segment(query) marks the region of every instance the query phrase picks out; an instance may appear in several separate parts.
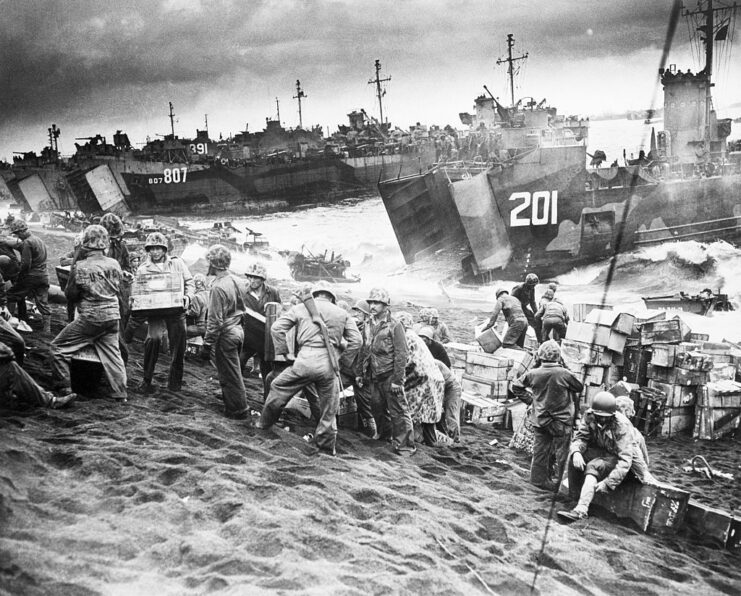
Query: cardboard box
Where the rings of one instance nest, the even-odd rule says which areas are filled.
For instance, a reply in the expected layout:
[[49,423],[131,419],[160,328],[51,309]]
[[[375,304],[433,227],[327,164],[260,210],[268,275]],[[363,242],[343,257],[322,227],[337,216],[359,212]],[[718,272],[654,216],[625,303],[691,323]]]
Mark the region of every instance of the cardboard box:
[[641,327],[641,345],[652,345],[658,343],[679,343],[686,340],[691,332],[689,328],[679,317],[665,321],[645,322]]
[[140,273],[135,276],[131,289],[131,312],[141,316],[164,316],[178,314],[184,312],[184,290],[182,277],[175,273]]
[[461,409],[462,421],[465,423],[501,423],[506,415],[507,408],[502,405],[501,402],[463,391],[461,395]]
[[476,395],[493,399],[506,399],[508,394],[509,380],[505,379],[499,380],[494,380],[467,374],[463,374],[461,381],[461,385],[462,391],[472,395]]
[[664,413],[664,418],[659,433],[662,436],[672,436],[685,431],[692,430],[695,425],[695,408],[691,406],[687,407],[665,408]]
[[514,363],[511,359],[501,357],[496,354],[480,353],[469,353],[466,358],[465,369],[467,374],[491,380],[507,380],[508,374]]
[[612,310],[592,309],[585,318],[585,322],[610,327],[613,331],[630,336],[637,318],[633,315]]
[[563,339],[561,343],[561,351],[563,359],[572,362],[587,365],[609,365],[613,363],[613,357],[614,353],[607,351],[603,346],[595,346],[589,343],[567,339]]
[[648,380],[648,387],[663,392],[666,396],[666,408],[674,408],[695,406],[697,399],[697,386],[692,386],[676,385],[662,382],[654,379]]

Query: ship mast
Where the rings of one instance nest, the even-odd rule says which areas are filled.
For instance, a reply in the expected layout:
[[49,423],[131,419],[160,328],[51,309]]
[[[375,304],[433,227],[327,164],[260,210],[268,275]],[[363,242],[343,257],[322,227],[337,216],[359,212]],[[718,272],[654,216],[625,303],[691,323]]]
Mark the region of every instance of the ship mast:
[[279,124],[281,120],[280,117],[280,109],[279,100],[277,96],[275,99],[276,103],[277,113],[277,118]]
[[169,104],[169,117],[171,124],[171,132],[173,140],[175,138],[174,127],[174,116],[175,116],[172,102],[168,102]]
[[385,96],[385,91],[382,92],[381,83],[390,81],[391,77],[390,76],[381,80],[380,75],[380,71],[381,67],[380,60],[376,59],[375,62],[375,79],[369,80],[368,84],[376,84],[376,93],[379,105],[380,119],[381,126],[385,125],[383,113],[382,98],[384,94]]
[[[301,99],[307,97],[301,88],[300,81],[301,80],[297,80],[296,83],[297,95],[292,97],[298,100],[299,125],[299,129],[303,129],[302,120],[302,116]],[[280,117],[279,120],[280,122]]]
[[511,93],[511,106],[515,107],[514,94],[514,63],[519,60],[525,60],[528,56],[527,52],[523,55],[513,57],[512,52],[515,42],[513,34],[508,34],[507,37],[508,53],[508,57],[503,59],[497,59],[496,65],[500,65],[504,63],[508,63],[508,71]]

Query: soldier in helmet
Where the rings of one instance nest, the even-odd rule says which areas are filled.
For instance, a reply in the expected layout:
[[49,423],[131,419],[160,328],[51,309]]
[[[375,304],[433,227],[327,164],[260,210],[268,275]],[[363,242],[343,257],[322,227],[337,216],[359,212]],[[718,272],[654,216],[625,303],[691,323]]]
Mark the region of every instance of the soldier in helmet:
[[14,220],[10,227],[10,231],[19,241],[12,247],[21,253],[20,269],[16,281],[7,296],[10,303],[17,303],[17,317],[22,320],[27,320],[26,297],[32,297],[42,317],[44,332],[50,332],[51,320],[51,312],[48,305],[49,280],[47,270],[47,249],[45,243],[39,238],[29,232],[26,222],[22,220]]
[[15,360],[22,366],[25,353],[25,343],[23,339],[9,323],[11,316],[7,306],[6,285],[6,278],[10,279],[10,275],[17,274],[17,268],[8,256],[4,255],[0,255],[0,342],[2,342],[11,348],[15,356]]
[[558,512],[559,517],[567,521],[575,521],[587,517],[589,507],[596,493],[612,491],[621,483],[630,469],[633,461],[633,436],[630,422],[621,412],[617,411],[616,399],[612,393],[603,390],[594,396],[591,406],[584,414],[579,424],[570,447],[568,477],[570,497],[579,503],[571,510]]
[[88,252],[87,258],[76,262],[72,267],[65,291],[68,301],[77,303],[78,316],[57,335],[51,344],[52,360],[52,375],[56,388],[63,394],[72,392],[68,364],[74,354],[84,347],[92,346],[101,362],[115,399],[127,401],[127,379],[125,367],[119,347],[119,325],[120,313],[118,296],[123,275],[119,263],[103,253],[110,246],[107,231],[101,225],[90,225],[84,232],[82,247]]
[[407,356],[407,343],[404,327],[390,315],[390,296],[384,288],[372,288],[369,294],[368,302],[371,315],[365,326],[364,337],[366,346],[360,382],[370,385],[373,408],[380,440],[390,439],[397,453],[402,454],[411,454],[415,452],[414,431],[409,405],[404,391]]
[[535,289],[539,282],[538,276],[532,272],[526,275],[524,283],[519,284],[514,287],[511,292],[511,296],[519,300],[523,312],[529,325],[534,329],[537,340],[540,344],[541,338],[539,321],[536,321],[535,314],[538,309],[535,297]]
[[41,388],[32,378],[14,359],[14,352],[5,344],[0,341],[0,407],[13,407],[19,402],[34,406],[58,409],[66,406],[76,399],[77,395],[71,392],[65,395],[56,395]]
[[[377,434],[377,427],[372,409],[370,387],[358,381],[362,376],[362,366],[364,355],[365,345],[364,342],[359,351],[351,358],[344,355],[340,361],[344,383],[352,385],[359,413],[365,432],[372,437]],[[370,315],[370,308],[366,300],[358,300],[350,309],[350,313],[356,323],[359,333],[363,336],[366,323]]]
[[[196,337],[204,337],[206,332],[206,328],[209,298],[209,291],[206,278],[203,274],[197,274],[193,276],[195,291],[188,310],[186,314],[186,335],[188,339]],[[229,255],[229,260],[231,259],[231,255]]]
[[120,217],[112,213],[107,213],[101,218],[100,223],[108,232],[110,241],[110,245],[107,254],[108,256],[117,260],[123,272],[130,274],[132,273],[129,253],[128,248],[122,239],[124,231],[124,224]]
[[[266,283],[267,273],[266,266],[262,262],[256,261],[250,264],[246,272],[247,284],[243,296],[245,304],[248,308],[264,316],[265,312],[265,305],[270,302],[281,303],[279,291]],[[258,359],[263,382],[266,383],[268,376],[273,369],[271,362],[265,360],[265,355],[262,351],[258,352],[245,347],[240,357],[241,362],[243,367],[251,357]],[[266,384],[265,390],[269,389]],[[245,334],[247,330],[245,325]]]
[[516,346],[523,348],[527,330],[528,322],[521,306],[520,301],[511,296],[504,288],[498,288],[495,294],[497,301],[489,321],[482,331],[483,332],[495,325],[500,313],[503,314],[508,325],[507,331],[502,341],[503,346],[512,348]]
[[435,308],[424,308],[420,310],[420,321],[423,325],[431,327],[434,333],[433,340],[442,344],[449,343],[451,339],[450,333],[446,324],[439,320],[439,311]]
[[244,419],[250,414],[245,395],[245,388],[241,370],[239,357],[244,339],[242,320],[245,308],[241,289],[235,279],[229,272],[231,253],[221,245],[214,245],[209,248],[206,256],[209,266],[208,274],[215,276],[208,298],[208,313],[207,326],[201,358],[207,360],[212,356],[217,370],[227,418]]
[[161,232],[153,232],[148,235],[145,242],[146,258],[137,270],[136,275],[144,275],[154,273],[167,273],[181,280],[184,292],[183,305],[184,309],[182,313],[158,317],[143,318],[132,314],[125,332],[125,340],[128,344],[133,338],[135,331],[148,321],[148,331],[144,346],[144,368],[143,379],[138,388],[142,393],[153,393],[155,389],[151,382],[159,355],[163,338],[166,331],[171,352],[171,362],[167,387],[171,391],[180,391],[182,384],[184,357],[186,349],[186,328],[185,313],[190,305],[194,290],[193,276],[180,258],[167,256],[168,241]]
[[[528,405],[532,405],[531,414],[534,439],[530,475],[530,482],[537,487],[552,491],[557,489],[567,457],[573,423],[583,385],[570,371],[559,364],[561,356],[559,345],[553,339],[545,342],[539,347],[538,354],[541,366],[529,371],[511,383],[510,387],[513,394]],[[550,462],[554,455],[556,460],[555,479],[551,477]]]
[[[339,407],[339,370],[334,369],[344,340],[347,344],[343,353],[343,358],[351,358],[361,347],[362,339],[353,318],[345,311],[336,305],[336,296],[327,282],[319,281],[311,291],[320,322],[316,322],[306,303],[297,304],[280,316],[272,326],[271,334],[274,342],[276,355],[289,353],[285,334],[295,326],[299,350],[294,364],[279,374],[272,382],[259,424],[262,429],[270,428],[278,419],[284,407],[296,393],[311,384],[315,386],[318,398],[319,420],[313,438],[314,444],[321,450],[334,455],[337,434],[336,417]],[[322,323],[325,327],[331,345],[327,345],[321,327]]]

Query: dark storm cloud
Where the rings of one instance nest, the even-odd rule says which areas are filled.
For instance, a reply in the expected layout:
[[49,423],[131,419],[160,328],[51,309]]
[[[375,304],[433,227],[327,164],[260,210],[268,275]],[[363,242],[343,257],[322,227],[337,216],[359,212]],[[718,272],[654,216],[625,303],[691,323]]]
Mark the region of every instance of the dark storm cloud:
[[72,111],[82,102],[119,94],[146,93],[163,85],[212,88],[236,78],[261,82],[276,77],[321,76],[327,86],[340,85],[345,77],[370,70],[374,57],[391,57],[401,66],[448,64],[501,47],[506,33],[515,33],[529,51],[552,58],[563,57],[626,55],[643,48],[662,46],[671,1],[618,0],[610,3],[588,0],[530,2],[398,1],[211,1],[137,0],[106,2],[89,0],[49,2],[0,0],[3,17],[0,27],[0,113],[5,121],[33,119],[51,111]]

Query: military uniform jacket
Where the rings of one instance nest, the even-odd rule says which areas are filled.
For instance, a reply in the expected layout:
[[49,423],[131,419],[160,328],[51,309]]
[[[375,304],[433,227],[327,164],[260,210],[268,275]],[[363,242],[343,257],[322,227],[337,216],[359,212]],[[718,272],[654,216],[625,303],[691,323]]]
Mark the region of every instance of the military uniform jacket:
[[195,288],[193,278],[189,270],[182,260],[177,257],[173,257],[165,256],[164,260],[159,263],[154,263],[148,256],[145,260],[137,269],[137,274],[144,273],[175,273],[180,275],[183,280],[184,294],[192,299]]
[[204,342],[207,346],[215,344],[222,332],[232,327],[241,325],[242,317],[245,311],[245,307],[241,291],[235,278],[227,271],[221,271],[217,275],[211,287],[209,295],[207,327]]
[[625,477],[631,466],[633,458],[633,441],[632,426],[629,420],[620,412],[616,412],[602,428],[597,423],[595,417],[589,409],[582,418],[575,433],[570,449],[570,453],[576,452],[585,453],[588,447],[597,447],[618,458],[617,464],[605,480],[608,487],[613,489],[619,485]]
[[278,290],[264,283],[264,291],[262,295],[259,299],[253,294],[251,292],[248,285],[246,288],[243,295],[245,305],[252,310],[264,315],[265,313],[265,305],[270,302],[282,303]]
[[[574,394],[580,394],[584,385],[567,369],[555,363],[545,362],[540,367],[532,369],[511,383],[511,389],[514,395],[529,405],[532,403],[532,424],[537,427],[546,427],[552,420],[556,420],[571,427],[575,411]],[[530,388],[532,392],[532,398],[526,389]]]
[[77,308],[80,319],[95,323],[103,323],[120,319],[119,300],[120,287],[123,275],[118,262],[106,256],[100,251],[93,251],[86,258],[75,263],[72,267],[65,291],[68,300],[77,304]]
[[405,370],[407,358],[407,343],[404,329],[401,324],[391,317],[387,310],[384,317],[375,322],[372,317],[365,324],[365,337],[367,346],[363,366],[364,375],[370,373],[375,377],[382,377],[390,375],[393,383],[403,386],[405,381]]
[[48,280],[47,266],[47,251],[46,246],[42,240],[33,234],[22,240],[19,250],[21,254],[21,261],[19,277],[31,277]]

